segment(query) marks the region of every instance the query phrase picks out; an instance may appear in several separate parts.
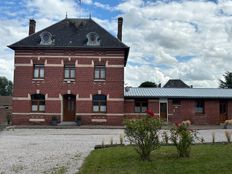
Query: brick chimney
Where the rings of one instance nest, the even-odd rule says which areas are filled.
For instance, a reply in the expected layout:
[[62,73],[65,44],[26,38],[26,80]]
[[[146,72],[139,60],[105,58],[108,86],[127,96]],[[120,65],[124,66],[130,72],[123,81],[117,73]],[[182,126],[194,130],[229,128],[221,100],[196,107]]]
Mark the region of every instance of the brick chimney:
[[35,34],[36,23],[37,22],[33,19],[30,19],[29,22],[29,35],[33,34],[34,32]]
[[122,40],[122,31],[123,19],[124,18],[120,17],[118,19],[118,32],[117,37],[121,42]]

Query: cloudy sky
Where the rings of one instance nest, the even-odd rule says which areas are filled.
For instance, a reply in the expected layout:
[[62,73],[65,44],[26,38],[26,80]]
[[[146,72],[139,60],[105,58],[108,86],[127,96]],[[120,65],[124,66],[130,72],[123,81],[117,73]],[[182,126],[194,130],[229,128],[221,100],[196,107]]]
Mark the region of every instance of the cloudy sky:
[[36,32],[48,26],[65,18],[66,11],[69,18],[78,17],[87,17],[91,14],[92,18],[115,36],[117,33],[117,19],[120,15],[124,18],[123,31],[123,42],[130,47],[130,52],[128,62],[125,71],[125,85],[137,86],[142,82],[147,80],[154,81],[163,85],[170,79],[181,79],[191,86],[198,87],[218,87],[218,81],[226,71],[232,71],[232,53],[231,49],[232,43],[232,1],[228,0],[142,0],[82,0],[81,6],[78,0],[0,0],[0,76],[5,76],[11,80],[13,79],[14,59],[14,52],[5,46],[20,40],[28,35],[28,22],[31,17],[37,21]]

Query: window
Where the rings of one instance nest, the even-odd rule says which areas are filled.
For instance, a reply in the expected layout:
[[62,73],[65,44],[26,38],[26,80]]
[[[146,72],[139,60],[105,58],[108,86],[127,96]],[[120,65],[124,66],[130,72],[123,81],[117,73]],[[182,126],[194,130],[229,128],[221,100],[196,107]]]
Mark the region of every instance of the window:
[[64,78],[67,79],[75,79],[75,65],[65,65],[64,68]]
[[135,102],[135,112],[136,112],[139,113],[137,112],[143,113],[147,110],[148,106],[148,102],[146,101],[138,100],[136,101]]
[[204,113],[204,101],[203,100],[199,100],[197,101],[196,102],[196,109],[195,107],[196,113]]
[[31,96],[31,101],[32,111],[35,112],[44,112],[45,110],[45,96],[41,94],[34,94],[32,95]]
[[87,45],[90,46],[99,46],[100,44],[100,40],[101,42],[99,35],[95,32],[91,32],[86,35],[87,39]]
[[41,79],[45,78],[44,77],[44,65],[42,64],[35,64],[34,67],[34,78]]
[[181,105],[181,100],[179,99],[173,99],[172,102],[173,100],[173,105]]
[[220,101],[220,114],[227,114],[227,109],[228,105],[226,101]]
[[104,95],[94,95],[93,98],[93,112],[106,112],[106,96]]
[[98,79],[105,80],[106,78],[106,70],[105,66],[95,66],[94,74],[94,78],[98,80]]

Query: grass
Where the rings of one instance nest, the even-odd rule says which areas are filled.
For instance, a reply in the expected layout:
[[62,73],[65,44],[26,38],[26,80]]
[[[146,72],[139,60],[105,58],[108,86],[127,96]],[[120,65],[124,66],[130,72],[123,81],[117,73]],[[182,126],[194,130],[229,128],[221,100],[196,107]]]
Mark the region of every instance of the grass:
[[79,174],[157,174],[185,174],[189,173],[194,174],[210,174],[214,173],[227,174],[231,174],[232,172],[231,163],[232,165],[232,144],[219,144],[215,145],[196,145],[192,146],[191,157],[189,158],[177,158],[176,150],[174,146],[163,146],[158,150],[153,152],[151,156],[152,162],[145,162],[141,161],[132,146],[119,147],[100,149],[92,151],[90,155],[86,159],[81,169],[80,170]]

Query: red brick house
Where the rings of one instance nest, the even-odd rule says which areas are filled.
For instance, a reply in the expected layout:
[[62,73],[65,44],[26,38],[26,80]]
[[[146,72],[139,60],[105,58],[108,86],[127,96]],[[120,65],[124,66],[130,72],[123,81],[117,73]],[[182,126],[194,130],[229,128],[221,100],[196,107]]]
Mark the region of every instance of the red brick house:
[[144,111],[148,108],[151,108],[155,113],[155,115],[159,117],[163,120],[169,122],[180,122],[184,120],[190,120],[194,124],[216,124],[223,123],[225,120],[232,119],[232,89],[198,88],[126,88],[124,96],[125,97],[124,104],[124,111],[125,117],[130,118],[136,116],[141,116],[145,115]]
[[116,38],[91,19],[66,19],[59,22],[38,32],[35,32],[36,21],[30,19],[29,32],[29,36],[9,46],[15,53],[14,87],[13,98],[13,124],[28,124],[36,122],[40,122],[43,124],[49,124],[52,118],[55,117],[61,122],[66,122],[75,121],[76,116],[80,116],[83,124],[102,124],[119,125],[122,121],[124,114],[124,67],[126,64],[129,51],[129,47],[122,43],[122,18],[118,18],[118,38]]
[[14,89],[13,96],[13,111],[12,116],[13,124],[30,124],[34,123],[49,124],[54,116],[62,123],[69,122],[74,122],[77,117],[81,117],[82,124],[90,124],[121,125],[124,118],[132,118],[145,115],[145,110],[150,107],[158,117],[167,122],[178,122],[184,120],[189,120],[196,124],[218,124],[228,119],[232,119],[232,89],[208,89],[186,88],[174,88],[171,86],[180,86],[179,83],[172,83],[166,88],[126,88],[124,92],[124,68],[126,65],[129,51],[129,47],[122,43],[122,18],[118,18],[118,34],[116,38],[91,19],[65,19],[45,29],[35,33],[35,21],[30,19],[29,32],[29,36],[9,46],[15,51]]

